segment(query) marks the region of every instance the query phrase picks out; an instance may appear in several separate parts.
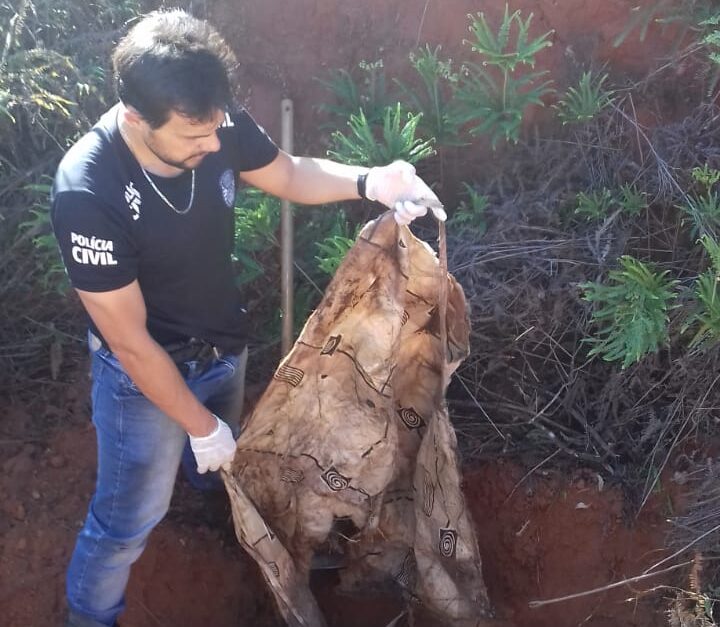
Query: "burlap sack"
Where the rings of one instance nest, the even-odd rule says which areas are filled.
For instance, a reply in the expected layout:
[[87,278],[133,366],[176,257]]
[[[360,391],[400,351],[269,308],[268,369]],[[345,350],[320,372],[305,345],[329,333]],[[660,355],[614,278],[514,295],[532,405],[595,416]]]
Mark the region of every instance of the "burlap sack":
[[[340,519],[357,531],[344,548],[347,560],[343,583],[347,587],[394,580],[410,597],[444,618],[446,625],[481,625],[490,612],[474,530],[460,488],[455,436],[443,401],[450,375],[468,352],[469,323],[462,288],[439,267],[435,253],[387,214],[365,226],[288,356],[281,363],[241,434],[231,473],[226,478],[238,538],[259,564],[289,625],[323,626],[325,622],[308,587],[308,573],[313,553]],[[441,345],[440,294],[447,296],[447,361]]]

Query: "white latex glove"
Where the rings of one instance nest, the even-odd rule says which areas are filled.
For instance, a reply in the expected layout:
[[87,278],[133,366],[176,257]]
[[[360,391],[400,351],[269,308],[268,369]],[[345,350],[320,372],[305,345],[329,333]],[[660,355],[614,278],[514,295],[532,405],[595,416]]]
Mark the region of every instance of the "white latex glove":
[[416,175],[414,166],[404,161],[396,161],[386,166],[374,167],[368,171],[366,179],[365,194],[368,199],[379,202],[395,210],[394,216],[399,225],[409,224],[413,219],[426,215],[428,207],[432,209],[433,213],[438,220],[445,221],[447,217],[437,196],[423,180]]
[[213,414],[217,422],[217,428],[207,436],[199,437],[189,436],[190,444],[198,465],[197,472],[203,474],[208,470],[215,471],[222,467],[229,471],[236,449],[236,443],[230,428],[225,422]]

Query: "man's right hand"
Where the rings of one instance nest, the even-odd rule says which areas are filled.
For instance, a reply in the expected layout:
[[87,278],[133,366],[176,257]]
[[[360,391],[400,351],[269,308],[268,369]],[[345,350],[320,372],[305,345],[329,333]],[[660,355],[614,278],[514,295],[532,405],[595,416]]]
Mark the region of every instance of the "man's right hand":
[[447,216],[437,196],[431,189],[416,173],[414,166],[404,161],[396,161],[388,165],[372,167],[367,173],[366,178],[365,196],[370,200],[377,201],[395,210],[394,217],[399,225],[408,225],[416,218],[425,215],[429,207],[437,219],[444,222]]
[[200,437],[190,435],[189,440],[198,465],[197,472],[203,474],[209,470],[215,471],[222,467],[229,472],[236,448],[236,443],[230,428],[224,421],[214,415],[217,425],[215,429],[208,435]]

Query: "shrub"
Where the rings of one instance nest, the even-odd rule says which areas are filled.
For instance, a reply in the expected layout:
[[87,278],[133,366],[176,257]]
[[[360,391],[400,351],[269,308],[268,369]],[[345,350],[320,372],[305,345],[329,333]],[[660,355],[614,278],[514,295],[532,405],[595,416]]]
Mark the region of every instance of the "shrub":
[[[474,135],[489,134],[494,148],[501,139],[517,143],[524,110],[531,105],[543,105],[541,97],[553,91],[549,86],[552,81],[544,80],[547,72],[531,72],[520,76],[516,71],[519,66],[534,67],[536,54],[544,48],[552,45],[548,38],[552,30],[534,39],[527,40],[533,14],[523,21],[519,10],[510,14],[506,4],[503,20],[496,36],[486,20],[484,13],[469,16],[471,21],[470,30],[474,37],[471,41],[465,41],[481,58],[481,64],[468,63],[464,65],[455,94],[457,105],[452,118],[455,124],[469,126],[469,131]],[[516,38],[510,40],[513,32]]]
[[585,283],[581,285],[585,300],[595,305],[591,319],[599,328],[596,336],[584,341],[593,345],[589,355],[600,355],[605,361],[620,361],[624,369],[647,354],[656,351],[668,341],[668,312],[676,297],[675,286],[678,281],[666,279],[667,271],[658,273],[642,262],[629,256],[622,256],[620,260],[621,269],[610,271],[607,283]]
[[328,151],[328,155],[342,162],[354,165],[374,166],[383,165],[399,159],[415,163],[434,154],[433,140],[424,140],[416,137],[416,130],[422,114],[406,113],[401,104],[397,103],[394,107],[385,108],[382,128],[378,129],[367,119],[363,111],[351,116],[348,124],[351,130],[347,136],[336,130],[332,135],[333,148]]
[[555,106],[558,110],[558,115],[564,124],[573,123],[585,123],[595,118],[601,111],[612,103],[614,99],[612,90],[606,90],[603,86],[608,77],[606,73],[594,78],[591,72],[583,72],[577,87],[569,87],[564,95]]
[[695,305],[688,318],[684,331],[693,329],[694,333],[689,346],[704,349],[714,346],[720,339],[720,246],[717,241],[708,235],[705,235],[699,240],[710,258],[710,267],[695,280],[693,291]]
[[414,112],[423,114],[418,124],[425,137],[434,138],[436,145],[445,146],[457,146],[465,144],[461,137],[459,121],[451,115],[452,91],[458,80],[458,74],[452,70],[452,61],[439,59],[440,45],[432,51],[428,45],[414,53],[411,53],[409,58],[412,66],[420,77],[422,90],[418,93],[396,80],[404,94],[410,108]]
[[[337,104],[322,103],[319,109],[330,113],[334,119],[346,120],[352,115],[362,110],[370,123],[374,124],[382,121],[385,110],[389,102],[389,97],[387,92],[383,61],[381,59],[373,62],[361,61],[354,75],[344,69],[333,70],[327,79],[320,78],[316,79],[334,94]],[[361,78],[355,78],[359,73]]]

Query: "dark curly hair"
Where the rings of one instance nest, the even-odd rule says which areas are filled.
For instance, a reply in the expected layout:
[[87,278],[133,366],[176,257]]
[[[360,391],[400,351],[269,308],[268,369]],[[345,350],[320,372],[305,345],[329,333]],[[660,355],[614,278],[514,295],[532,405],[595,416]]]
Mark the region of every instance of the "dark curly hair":
[[136,109],[151,127],[156,128],[163,125],[173,111],[196,120],[210,120],[218,109],[223,110],[231,104],[232,97],[228,73],[236,61],[233,53],[217,31],[206,22],[195,18],[183,10],[177,10],[154,11],[138,21],[120,41],[113,55],[115,82],[118,96],[123,103]]

